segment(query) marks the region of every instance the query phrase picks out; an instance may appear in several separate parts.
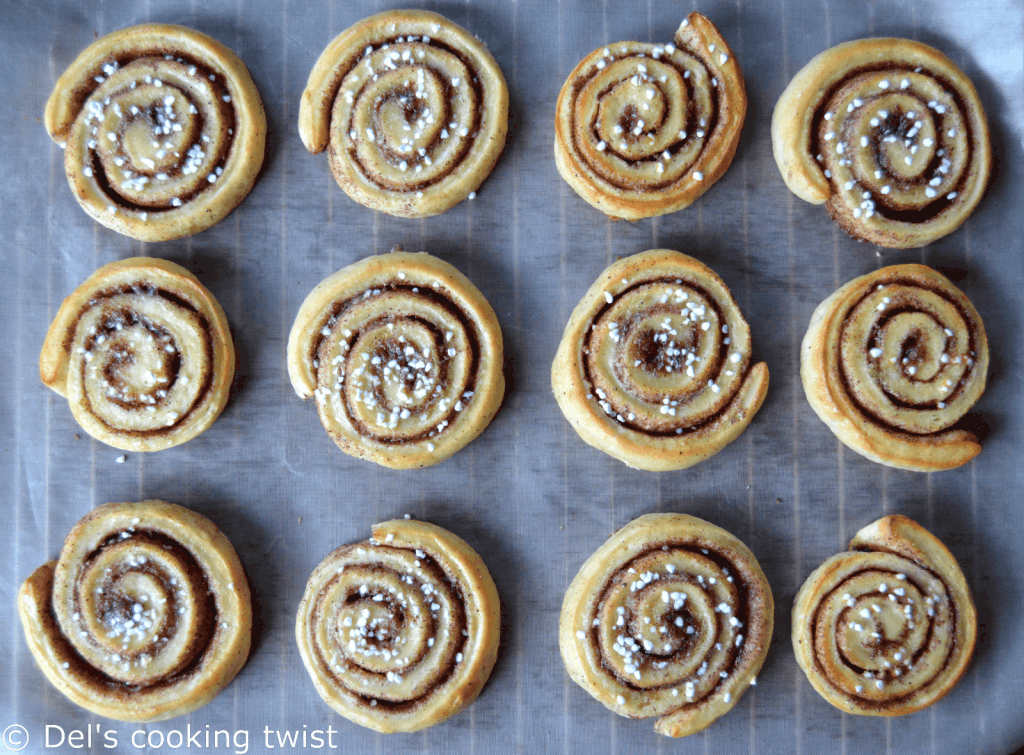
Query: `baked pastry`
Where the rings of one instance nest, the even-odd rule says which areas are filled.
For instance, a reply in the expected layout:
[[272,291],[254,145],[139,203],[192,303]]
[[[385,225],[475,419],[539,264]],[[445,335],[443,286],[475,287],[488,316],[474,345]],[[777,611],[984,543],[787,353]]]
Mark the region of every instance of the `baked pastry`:
[[742,74],[735,56],[712,23],[699,13],[691,13],[676,31],[673,44],[659,45],[634,42],[613,43],[595,50],[576,66],[561,89],[556,106],[555,131],[555,160],[560,175],[584,200],[611,217],[633,220],[675,212],[689,206],[724,174],[734,158],[746,110],[746,97]]
[[646,514],[620,529],[585,562],[565,593],[559,624],[559,644],[566,669],[574,681],[610,710],[628,718],[656,718],[656,732],[679,738],[703,730],[730,710],[755,679],[768,653],[773,628],[774,606],[770,587],[753,553],[730,533],[701,519],[681,514]]
[[810,575],[797,594],[793,610],[792,640],[797,661],[816,691],[830,703],[847,713],[874,716],[901,716],[929,706],[947,694],[963,675],[973,655],[977,630],[977,614],[964,575],[951,553],[936,537],[906,516],[887,516],[858,531],[847,550],[828,559]]
[[619,260],[605,270],[576,307],[566,327],[552,366],[552,388],[563,414],[584,441],[635,468],[655,471],[683,469],[711,457],[742,433],[764,401],[768,383],[767,365],[753,360],[749,327],[723,281],[709,267],[682,253],[659,248]]
[[243,62],[222,43],[189,28],[166,24],[150,24],[123,29],[100,38],[83,51],[59,79],[47,103],[44,122],[50,137],[65,149],[64,164],[69,183],[81,207],[99,223],[119,233],[144,241],[163,241],[193,235],[219,222],[243,200],[254,184],[263,163],[267,126],[259,93]]
[[986,117],[973,83],[943,53],[911,39],[861,39],[839,45],[816,56],[793,78],[776,105],[772,121],[773,153],[784,180],[794,194],[812,204],[825,204],[830,215],[851,237],[892,248],[921,247],[956,230],[968,217],[982,197],[989,180],[992,157]]
[[186,442],[208,429],[220,414],[227,401],[235,365],[234,347],[225,314],[212,294],[188,271],[172,262],[140,256],[102,266],[65,299],[47,333],[40,357],[40,374],[44,384],[68,399],[72,414],[84,430],[98,440],[119,449],[139,452],[161,450]]
[[366,18],[340,34],[324,50],[311,72],[299,106],[299,133],[304,145],[313,154],[329,148],[330,167],[338,184],[353,200],[369,208],[400,217],[426,217],[442,213],[473,194],[494,168],[505,146],[509,106],[507,88],[500,68],[479,39],[439,14],[412,10],[391,10]]
[[135,722],[159,721],[189,713],[210,702],[238,674],[249,654],[252,622],[250,595],[245,573],[229,541],[208,518],[180,506],[160,501],[100,505],[76,524],[65,541],[58,560],[43,564],[22,584],[17,605],[30,651],[48,681],[75,704],[106,718]]
[[927,472],[959,467],[981,452],[981,447],[975,434],[956,425],[984,392],[988,365],[988,345],[981,317],[966,296],[941,274],[923,265],[909,264],[882,268],[845,284],[817,307],[801,346],[801,380],[812,408],[846,446],[877,463],[908,470]]
[[347,454],[396,469],[430,466],[446,459],[478,436],[494,418],[504,396],[502,335],[494,311],[476,287],[450,264],[424,253],[397,252],[369,257],[340,270],[323,281],[304,300],[288,338],[288,371],[295,391],[302,399],[314,398],[322,423],[338,447]]
[[371,540],[338,548],[320,563],[309,579],[295,622],[299,652],[321,698],[342,716],[362,726],[384,733],[416,731],[438,724],[469,706],[476,699],[495,665],[500,629],[500,603],[494,583],[479,555],[460,538],[433,524],[399,519],[375,525]]

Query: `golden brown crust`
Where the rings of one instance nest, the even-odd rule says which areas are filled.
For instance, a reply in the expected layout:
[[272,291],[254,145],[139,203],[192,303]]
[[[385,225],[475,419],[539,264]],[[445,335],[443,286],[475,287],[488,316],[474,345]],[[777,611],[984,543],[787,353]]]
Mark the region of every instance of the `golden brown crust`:
[[315,569],[308,582],[296,619],[296,638],[303,661],[321,698],[341,715],[362,726],[386,733],[418,731],[441,722],[469,706],[479,695],[495,664],[500,631],[500,604],[496,588],[480,556],[458,536],[429,523],[395,519],[375,526],[371,540],[336,549]]
[[816,308],[801,347],[801,378],[810,406],[845,445],[873,461],[898,468],[927,472],[959,467],[982,451],[977,437],[956,425],[984,392],[988,365],[988,344],[981,317],[966,296],[945,277],[924,265],[909,264],[886,267],[847,283]]
[[814,204],[826,203],[830,215],[850,236],[891,248],[921,247],[957,229],[973,211],[987,187],[991,166],[991,150],[986,116],[973,84],[945,55],[928,46],[908,39],[860,39],[836,46],[816,56],[791,81],[777,103],[772,120],[773,155],[788,187],[800,198]]
[[28,645],[44,676],[72,702],[98,715],[123,721],[142,722],[163,720],[188,713],[210,702],[235,676],[248,658],[251,636],[251,602],[245,574],[228,539],[207,518],[182,507],[160,501],[101,505],[80,521],[68,535],[58,560],[40,566],[22,585],[17,603]]
[[99,39],[83,51],[59,79],[47,103],[44,121],[51,138],[65,148],[65,173],[81,207],[99,223],[122,234],[144,241],[161,241],[193,235],[219,222],[243,200],[254,184],[263,161],[267,128],[265,114],[257,89],[243,62],[222,43],[189,28],[166,24],[150,24],[122,29]]
[[576,307],[565,330],[552,367],[552,387],[560,409],[584,441],[635,468],[657,471],[687,468],[714,455],[742,433],[764,401],[768,383],[767,365],[753,362],[749,327],[723,281],[702,262],[672,250],[652,250],[619,260],[604,271]]
[[299,310],[288,340],[288,368],[293,388],[302,399],[314,397],[324,427],[343,452],[397,469],[428,466],[443,461],[477,437],[493,419],[504,397],[503,338],[493,309],[475,286],[450,264],[424,253],[398,252],[363,259],[326,278],[308,295]]
[[559,624],[559,642],[563,661],[572,679],[611,711],[630,718],[658,717],[655,729],[666,736],[680,737],[701,731],[730,710],[752,683],[766,658],[773,629],[774,605],[770,587],[753,553],[730,533],[703,520],[683,514],[646,514],[620,529],[585,562],[565,594]]
[[562,87],[556,106],[555,155],[558,172],[583,199],[609,216],[635,220],[681,210],[690,205],[725,173],[734,157],[747,108],[743,76],[733,53],[709,19],[692,12],[675,33],[674,46],[629,42],[614,43],[594,51],[578,64]]
[[896,716],[911,713],[931,705],[947,694],[963,675],[972,658],[977,632],[977,614],[964,575],[949,550],[922,526],[904,516],[887,516],[860,530],[850,544],[850,550],[828,559],[806,579],[794,602],[792,640],[798,662],[814,688],[830,703],[848,713],[873,716]]
[[211,292],[184,268],[164,260],[138,256],[102,266],[65,299],[47,333],[40,356],[40,375],[43,383],[68,400],[73,416],[87,433],[107,444],[126,451],[156,451],[184,443],[210,428],[225,406],[234,374],[235,352],[226,316]]
[[337,183],[352,199],[370,208],[400,217],[424,217],[441,214],[477,190],[495,166],[506,144],[509,96],[501,70],[481,41],[464,29],[436,13],[398,9],[368,17],[343,32],[328,45],[313,68],[301,99],[298,126],[302,141],[310,152],[317,153],[329,148],[330,164]]

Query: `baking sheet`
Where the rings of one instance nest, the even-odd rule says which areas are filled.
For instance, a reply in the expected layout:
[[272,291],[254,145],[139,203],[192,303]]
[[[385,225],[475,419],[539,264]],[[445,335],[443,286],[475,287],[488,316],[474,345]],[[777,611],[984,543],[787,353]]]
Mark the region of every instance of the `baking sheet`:
[[[6,341],[0,365],[0,498],[6,507],[0,585],[0,730],[17,723],[29,731],[28,752],[44,752],[46,725],[93,732],[92,752],[107,752],[98,733],[110,731],[127,753],[133,732],[230,730],[235,740],[219,752],[247,751],[282,750],[277,733],[335,729],[331,741],[339,752],[748,752],[755,753],[890,752],[1007,753],[1024,743],[1023,401],[1024,223],[1020,199],[1024,176],[1024,8],[1015,2],[777,0],[762,2],[409,2],[442,13],[485,39],[508,79],[512,105],[511,139],[503,158],[476,198],[434,219],[404,220],[376,214],[349,201],[332,180],[325,157],[306,154],[296,131],[297,102],[309,71],[327,41],[361,17],[395,5],[378,2],[56,0],[52,3],[3,3],[0,30],[7,85],[0,106],[0,316]],[[16,587],[40,563],[55,557],[70,527],[96,504],[156,497],[183,504],[210,516],[230,537],[253,583],[258,614],[254,655],[229,688],[207,707],[177,720],[144,726],[107,721],[77,709],[46,683],[27,652],[15,610]],[[55,78],[95,36],[147,20],[186,24],[219,38],[243,58],[258,84],[270,123],[268,166],[251,195],[220,225],[188,240],[144,245],[97,226],[76,205],[40,118]],[[349,458],[328,441],[312,405],[299,402],[288,384],[284,352],[288,329],[305,294],[329,272],[398,243],[445,258],[467,274],[495,307],[504,332],[510,378],[507,402],[483,436],[440,467],[401,473]],[[689,512],[727,528],[751,546],[770,580],[778,609],[772,649],[757,683],[730,713],[705,732],[678,742],[660,738],[649,723],[616,718],[567,679],[557,649],[557,620],[563,592],[584,559],[621,525],[651,510]],[[923,250],[883,252],[845,237],[825,214],[787,192],[772,160],[768,130],[773,105],[790,77],[814,54],[841,41],[874,35],[911,37],[943,49],[976,83],[989,116],[998,167],[988,195],[962,229]],[[744,436],[716,457],[688,471],[656,474],[631,470],[581,442],[557,410],[549,385],[550,363],[568,313],[599,273],[615,258],[655,247],[682,249],[712,266],[727,281],[752,327],[755,349],[772,371],[767,401]],[[333,547],[368,537],[372,523],[408,513],[451,529],[479,550],[495,578],[504,606],[503,649],[491,681],[471,709],[424,733],[385,737],[350,724],[322,704],[301,664],[293,636],[294,613],[310,571]],[[915,260],[950,271],[983,315],[992,347],[991,386],[977,407],[991,428],[980,457],[959,470],[929,476],[881,468],[844,448],[812,413],[797,379],[799,343],[814,307],[839,285],[880,265]],[[725,177],[688,211],[631,224],[606,220],[559,180],[552,157],[554,99],[569,70],[594,47],[621,39],[667,42],[690,9],[708,14],[732,46],[744,71],[751,103],[736,160]],[[40,384],[36,364],[45,331],[62,299],[102,263],[142,254],[168,258],[192,270],[217,296],[233,327],[239,358],[238,393],[212,429],[184,446],[115,463],[121,452],[90,439],[75,423],[64,401]],[[914,517],[949,545],[969,579],[980,613],[977,656],[959,687],[933,708],[895,721],[846,716],[817,696],[795,664],[789,639],[792,598],[808,573],[868,522],[895,511]]]

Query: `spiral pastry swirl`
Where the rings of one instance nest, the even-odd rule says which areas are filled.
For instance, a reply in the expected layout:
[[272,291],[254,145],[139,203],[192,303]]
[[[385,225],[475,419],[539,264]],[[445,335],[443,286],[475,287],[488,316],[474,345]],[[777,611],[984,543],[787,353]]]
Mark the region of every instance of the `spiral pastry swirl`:
[[565,330],[552,367],[552,387],[560,409],[585,442],[636,468],[656,471],[687,468],[717,453],[742,433],[764,401],[769,375],[765,363],[754,363],[749,327],[723,281],[708,267],[688,256],[671,250],[652,250],[619,260],[606,269],[577,305]]
[[371,540],[335,549],[312,573],[298,611],[295,632],[301,656],[321,698],[342,716],[364,727],[387,733],[417,731],[441,722],[472,704],[487,681],[496,660],[500,626],[500,603],[494,582],[478,554],[463,540],[434,524],[396,519],[374,526]]
[[966,220],[981,198],[988,184],[992,159],[986,116],[972,82],[942,53],[921,43],[902,39],[864,39],[843,44],[819,54],[796,75],[777,103],[772,122],[773,152],[789,190],[809,203],[825,205],[831,217],[852,237],[893,248],[921,247],[954,231]]
[[304,300],[288,339],[288,368],[294,390],[303,399],[314,397],[322,423],[339,448],[345,453],[396,469],[428,466],[443,461],[477,437],[492,420],[504,396],[502,333],[493,310],[476,287],[450,264],[429,255],[397,252],[370,257],[345,268],[321,282]]
[[572,679],[602,704],[622,716],[633,718],[659,717],[654,728],[661,734],[679,738],[702,730],[729,711],[755,679],[767,655],[773,627],[774,607],[771,589],[754,555],[743,543],[724,530],[695,517],[679,514],[648,514],[621,528],[587,560],[566,591],[560,616],[559,637],[562,659]]
[[982,451],[977,437],[967,430],[955,427],[985,390],[989,348],[980,315],[964,294],[942,275],[923,265],[909,264],[886,267],[847,283],[816,308],[801,348],[801,377],[807,397],[816,413],[848,447],[872,460],[889,466],[918,471],[934,471],[961,466]]
[[226,405],[235,365],[234,348],[226,317],[212,293],[185,269],[169,261],[142,257],[111,263],[100,268],[64,301],[48,331],[40,357],[40,375],[45,384],[68,400],[73,416],[87,433],[110,446],[129,451],[157,451],[183,443],[208,430]]
[[575,68],[563,86],[556,105],[555,154],[558,171],[583,199],[609,216],[633,220],[674,212],[689,206],[724,174],[734,157],[746,110],[746,98],[742,74],[734,55],[710,20],[697,13],[690,13],[676,32],[674,44],[658,45],[633,42],[614,43],[594,51]]
[[964,674],[973,654],[977,630],[977,614],[964,575],[951,553],[936,537],[906,516],[887,516],[860,530],[850,544],[849,551],[831,557],[810,575],[798,593],[793,610],[792,642],[798,662],[813,686],[828,702],[848,713],[875,716],[905,715],[929,706],[947,694]]
[[477,190],[497,163],[506,143],[509,95],[501,70],[479,39],[442,16],[424,11],[398,10],[374,15],[347,29],[328,45],[312,70],[300,103],[299,132],[306,149],[315,154],[329,147],[330,166],[338,184],[356,202],[391,215],[406,217],[424,217],[441,214]]
[[24,583],[19,593],[19,611],[30,651],[47,679],[74,703],[98,715],[124,721],[159,721],[188,713],[210,702],[235,676],[247,660],[251,636],[251,602],[245,574],[230,541],[207,518],[180,506],[158,500],[138,503],[109,503],[95,509],[71,529],[58,560],[41,565]]
[[252,187],[263,162],[267,125],[259,94],[244,64],[230,49],[206,35],[184,27],[160,23],[127,28],[98,39],[80,54],[58,81],[45,109],[45,125],[52,139],[65,148],[65,173],[80,205],[96,221],[117,232],[144,241],[161,241],[193,235],[219,222],[244,199]]

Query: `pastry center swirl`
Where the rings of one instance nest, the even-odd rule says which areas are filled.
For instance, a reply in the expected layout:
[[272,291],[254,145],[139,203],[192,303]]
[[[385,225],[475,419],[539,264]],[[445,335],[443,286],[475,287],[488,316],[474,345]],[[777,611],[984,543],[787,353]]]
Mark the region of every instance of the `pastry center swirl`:
[[112,60],[101,67],[102,74],[95,77],[96,87],[85,101],[69,139],[69,155],[80,155],[83,163],[77,168],[100,187],[115,209],[130,208],[146,216],[180,207],[199,194],[213,189],[223,173],[233,143],[235,115],[224,76],[184,57],[165,56],[144,57],[122,63]]
[[164,433],[183,423],[197,406],[201,405],[212,384],[213,368],[212,337],[207,319],[181,298],[143,282],[96,293],[80,314],[66,344],[72,361],[70,369],[82,407],[110,429],[147,435]]
[[889,220],[917,223],[931,219],[951,206],[962,193],[969,177],[972,157],[971,123],[954,88],[937,75],[919,68],[886,67],[879,70],[864,70],[850,74],[825,97],[817,113],[812,149],[834,190],[835,199],[849,206],[855,219],[869,220],[876,215]]
[[73,597],[54,595],[55,602],[68,602],[74,607],[64,634],[79,655],[95,670],[117,682],[134,687],[146,687],[165,681],[189,668],[205,651],[211,640],[217,613],[203,570],[188,551],[164,535],[129,528],[110,535],[102,545],[85,559],[72,586]]
[[814,615],[814,652],[820,666],[833,670],[827,676],[829,683],[844,694],[871,704],[897,703],[911,694],[926,688],[943,672],[956,648],[952,638],[956,636],[956,612],[944,583],[934,574],[911,561],[892,554],[879,554],[881,563],[854,571],[821,599]]
[[628,562],[616,572],[601,596],[593,629],[603,666],[627,689],[644,692],[644,716],[662,715],[710,696],[734,669],[746,636],[747,605],[737,574],[729,567],[727,559],[710,550],[666,543]]
[[749,329],[732,302],[721,303],[700,286],[680,278],[641,282],[616,295],[606,294],[607,305],[596,314],[584,342],[583,361],[585,376],[601,409],[624,427],[651,434],[678,435],[698,429],[724,410],[740,389],[751,361]]
[[385,39],[377,46],[369,45],[359,59],[343,76],[331,116],[331,150],[345,150],[364,179],[383,189],[399,192],[420,191],[436,184],[452,173],[464,160],[476,141],[481,124],[483,93],[477,72],[469,60],[456,50],[426,35],[409,35]]
[[467,625],[463,600],[439,565],[423,551],[364,544],[351,548],[343,566],[318,592],[310,630],[319,663],[335,682],[369,706],[401,710],[415,703],[449,678],[463,658]]
[[473,321],[444,295],[428,287],[394,282],[362,293],[340,304],[324,323],[318,343],[314,344],[314,362],[319,386],[316,392],[319,410],[341,414],[361,434],[386,444],[417,442],[442,435],[473,400],[479,359],[478,339]]
[[573,88],[572,135],[575,150],[593,171],[610,185],[626,190],[651,189],[670,185],[689,177],[718,121],[718,81],[701,60],[674,46],[632,45],[629,50],[614,52],[605,47],[604,56],[589,67]]
[[910,433],[929,434],[949,428],[962,418],[974,403],[977,381],[985,379],[975,368],[977,357],[977,334],[972,319],[938,289],[932,290],[909,283],[895,281],[879,285],[852,308],[844,321],[839,346],[839,358],[843,375],[852,397],[865,412],[888,425]]

